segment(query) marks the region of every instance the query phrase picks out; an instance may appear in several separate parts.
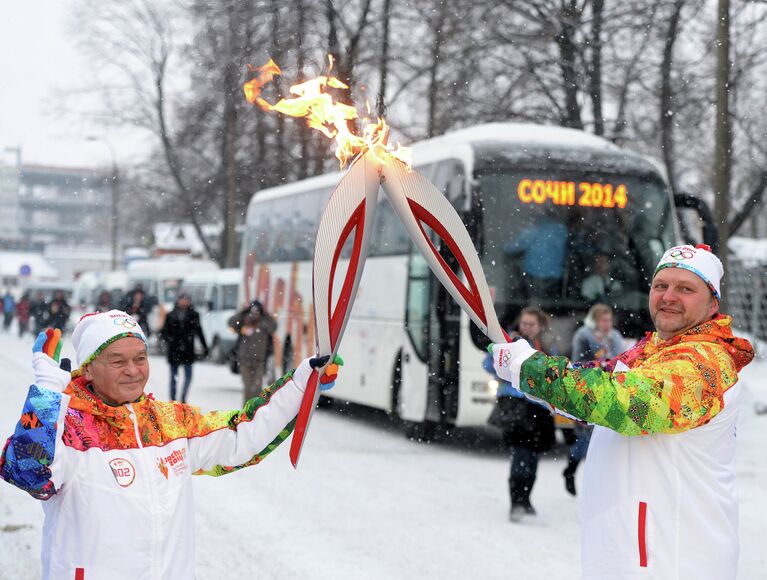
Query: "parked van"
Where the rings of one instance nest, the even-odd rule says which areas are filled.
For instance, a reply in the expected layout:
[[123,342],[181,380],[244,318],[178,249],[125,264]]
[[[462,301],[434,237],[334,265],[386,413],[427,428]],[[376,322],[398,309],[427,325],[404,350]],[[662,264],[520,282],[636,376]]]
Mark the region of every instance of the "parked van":
[[137,284],[141,285],[152,306],[148,319],[149,326],[152,334],[156,335],[164,324],[165,315],[172,309],[183,278],[195,272],[207,272],[220,270],[215,262],[207,260],[199,260],[183,257],[173,257],[169,256],[164,258],[134,261],[127,265],[127,291],[133,290]]
[[242,281],[242,270],[234,268],[215,271],[200,271],[192,273],[184,277],[182,283],[182,288],[190,294],[194,307],[199,313],[203,333],[210,350],[210,358],[215,362],[224,363],[236,340],[236,335],[228,328],[228,320],[239,309],[238,296],[239,287]]

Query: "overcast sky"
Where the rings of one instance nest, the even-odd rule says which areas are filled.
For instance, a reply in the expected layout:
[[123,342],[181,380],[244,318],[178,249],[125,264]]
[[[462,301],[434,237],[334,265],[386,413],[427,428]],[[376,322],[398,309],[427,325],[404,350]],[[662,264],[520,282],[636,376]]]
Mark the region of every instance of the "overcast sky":
[[66,166],[103,166],[111,164],[111,155],[108,148],[103,142],[88,140],[89,136],[110,140],[119,164],[123,162],[136,150],[136,138],[128,146],[123,135],[108,134],[84,120],[84,116],[75,112],[63,114],[57,104],[57,95],[77,90],[78,83],[89,77],[89,65],[67,33],[73,24],[71,14],[73,0],[2,0],[0,16],[0,118],[0,159],[8,161],[16,154],[5,149],[21,147],[22,162]]

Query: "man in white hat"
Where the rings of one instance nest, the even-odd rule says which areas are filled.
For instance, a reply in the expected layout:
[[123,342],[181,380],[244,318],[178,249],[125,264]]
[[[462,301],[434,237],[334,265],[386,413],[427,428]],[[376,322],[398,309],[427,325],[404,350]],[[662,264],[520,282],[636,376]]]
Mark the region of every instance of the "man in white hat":
[[[312,367],[321,367],[327,360],[309,358],[239,410],[201,413],[199,408],[177,402],[160,402],[143,392],[150,374],[145,335],[135,319],[122,311],[114,310],[83,316],[71,337],[81,366],[70,375],[67,359],[59,366],[60,330],[41,333],[33,349],[34,384],[30,388],[21,419],[0,457],[0,477],[44,501],[43,553],[43,579],[111,580],[120,579],[194,579],[194,531],[191,474],[222,475],[259,462],[290,435]],[[339,366],[330,363],[321,378],[323,388],[332,387]]]
[[656,268],[649,294],[649,310],[656,329],[608,364],[607,368],[573,367],[565,357],[549,357],[532,349],[525,340],[492,346],[495,369],[498,375],[532,398],[545,401],[570,416],[595,424],[584,475],[582,511],[582,577],[618,580],[645,578],[664,579],[710,578],[720,580],[736,578],[738,548],[735,467],[735,427],[739,397],[738,372],[753,359],[754,351],[748,341],[732,336],[730,317],[718,313],[723,265],[707,246],[685,246],[668,249]]

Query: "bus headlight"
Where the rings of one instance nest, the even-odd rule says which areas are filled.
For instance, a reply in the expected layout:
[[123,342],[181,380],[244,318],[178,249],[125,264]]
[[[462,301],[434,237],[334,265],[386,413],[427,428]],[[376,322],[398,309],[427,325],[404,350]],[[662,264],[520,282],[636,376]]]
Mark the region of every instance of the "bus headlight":
[[490,395],[495,396],[498,390],[499,386],[499,382],[494,379],[486,381],[472,381],[471,388],[472,392],[477,393]]

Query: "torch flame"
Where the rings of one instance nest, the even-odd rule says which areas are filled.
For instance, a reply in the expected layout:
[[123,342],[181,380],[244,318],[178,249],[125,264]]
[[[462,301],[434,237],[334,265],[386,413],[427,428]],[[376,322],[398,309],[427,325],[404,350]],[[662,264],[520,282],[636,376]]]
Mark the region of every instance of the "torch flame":
[[[349,122],[359,118],[357,110],[354,106],[335,101],[327,89],[349,89],[347,85],[334,76],[323,75],[290,87],[290,93],[296,97],[287,99],[283,98],[273,105],[259,96],[263,87],[282,71],[271,59],[265,66],[250,69],[258,72],[256,78],[244,84],[245,98],[252,104],[258,104],[264,111],[273,111],[295,117],[305,118],[308,126],[321,132],[327,137],[336,141],[335,155],[340,161],[342,167],[349,161],[368,149],[380,163],[386,163],[391,156],[410,166],[411,149],[397,143],[396,148],[388,145],[389,126],[382,117],[373,122],[367,117],[362,118],[361,135],[356,135],[351,131]],[[329,71],[333,68],[333,58],[329,55]]]

